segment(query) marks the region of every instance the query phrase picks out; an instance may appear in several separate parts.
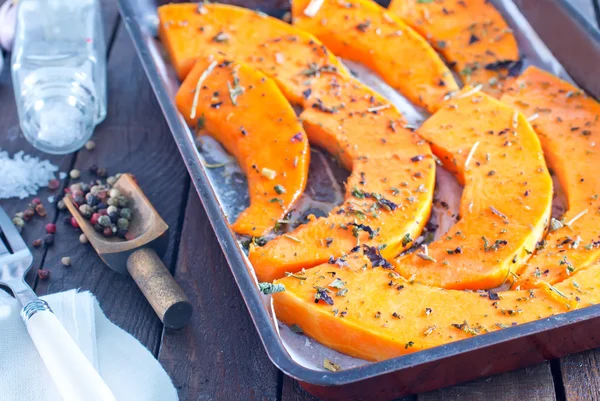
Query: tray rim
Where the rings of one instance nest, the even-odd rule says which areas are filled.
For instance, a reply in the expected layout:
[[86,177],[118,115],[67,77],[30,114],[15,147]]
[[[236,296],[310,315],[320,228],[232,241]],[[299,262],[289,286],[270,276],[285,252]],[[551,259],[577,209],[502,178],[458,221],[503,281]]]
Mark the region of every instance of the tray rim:
[[[451,357],[459,354],[474,351],[592,319],[600,316],[600,304],[587,307],[497,331],[465,339],[406,355],[337,372],[319,371],[302,366],[293,360],[278,337],[273,321],[266,309],[252,277],[249,273],[243,254],[231,232],[214,190],[208,178],[207,172],[195,148],[194,140],[187,129],[182,128],[182,120],[154,63],[145,42],[145,34],[138,21],[133,0],[117,0],[118,7],[142,65],[198,194],[254,324],[267,354],[272,363],[286,374],[299,381],[319,386],[340,386],[365,380],[378,376]],[[600,32],[595,28],[566,0],[553,0],[577,21],[596,42],[600,45]]]

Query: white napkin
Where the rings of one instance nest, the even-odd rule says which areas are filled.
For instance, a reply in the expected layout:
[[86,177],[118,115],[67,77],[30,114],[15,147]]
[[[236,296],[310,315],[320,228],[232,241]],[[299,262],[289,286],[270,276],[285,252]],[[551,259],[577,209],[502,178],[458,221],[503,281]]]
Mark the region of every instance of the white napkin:
[[[109,321],[102,312],[96,299],[90,292],[69,291],[50,295],[43,298],[49,305],[69,333],[79,345],[83,352],[97,369],[114,394],[118,401],[178,401],[177,393],[169,377],[160,364],[147,349],[132,336]],[[17,301],[5,292],[0,290],[0,400],[5,401],[60,401],[61,399],[35,348],[19,315],[21,308]]]

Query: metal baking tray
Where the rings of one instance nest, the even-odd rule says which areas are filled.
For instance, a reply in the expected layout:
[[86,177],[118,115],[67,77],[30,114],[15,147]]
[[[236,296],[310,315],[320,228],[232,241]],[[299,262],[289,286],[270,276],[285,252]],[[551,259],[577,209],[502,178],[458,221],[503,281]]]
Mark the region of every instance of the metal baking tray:
[[[176,108],[172,96],[176,88],[176,78],[166,65],[155,35],[157,23],[156,8],[163,0],[118,0],[120,11],[173,136],[189,172],[267,353],[272,362],[286,374],[298,380],[304,388],[314,395],[329,400],[391,399],[410,394],[419,393],[507,371],[600,346],[600,305],[594,306],[444,345],[412,354],[336,372],[321,371],[310,369],[296,362],[286,350],[278,334],[277,325],[257,288],[252,270],[242,249],[227,223],[228,211],[210,181],[215,179],[204,165],[195,141]],[[566,0],[513,1],[573,80],[594,96],[600,98],[600,82],[597,78],[597,68],[600,64],[600,33],[589,25]],[[276,0],[265,1],[239,0],[234,3],[263,11],[274,16],[282,16],[290,6],[286,1]]]

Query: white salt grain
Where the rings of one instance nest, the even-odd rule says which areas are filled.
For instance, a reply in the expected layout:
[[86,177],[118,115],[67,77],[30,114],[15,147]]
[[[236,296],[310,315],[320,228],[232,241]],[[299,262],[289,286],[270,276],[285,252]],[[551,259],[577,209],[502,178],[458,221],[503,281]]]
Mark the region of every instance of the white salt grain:
[[35,195],[40,187],[46,187],[51,179],[55,178],[54,173],[59,169],[47,160],[40,161],[38,158],[25,155],[23,151],[18,152],[11,158],[6,151],[0,151],[0,199],[6,199],[16,197],[23,199],[31,195]]

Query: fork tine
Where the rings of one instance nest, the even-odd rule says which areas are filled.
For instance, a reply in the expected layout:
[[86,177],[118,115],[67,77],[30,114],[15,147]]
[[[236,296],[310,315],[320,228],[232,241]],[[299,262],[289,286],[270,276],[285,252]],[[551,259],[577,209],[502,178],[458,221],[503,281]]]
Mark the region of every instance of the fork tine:
[[25,243],[14,225],[9,217],[4,210],[0,206],[0,229],[4,234],[9,244],[13,251],[15,253],[24,249],[28,249]]

